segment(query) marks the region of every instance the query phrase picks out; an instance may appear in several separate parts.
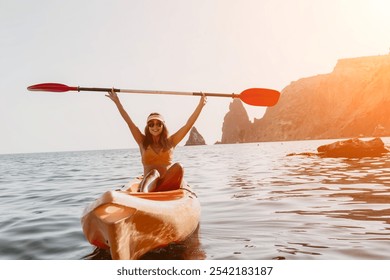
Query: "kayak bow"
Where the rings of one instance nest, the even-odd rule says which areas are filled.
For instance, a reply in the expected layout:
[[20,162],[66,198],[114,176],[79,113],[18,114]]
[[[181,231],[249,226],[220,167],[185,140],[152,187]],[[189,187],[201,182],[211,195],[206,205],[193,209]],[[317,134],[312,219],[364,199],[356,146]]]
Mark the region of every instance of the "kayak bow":
[[112,259],[137,259],[149,251],[157,248],[166,246],[174,242],[181,242],[188,238],[196,229],[199,223],[200,215],[200,204],[194,192],[183,181],[181,189],[171,191],[144,193],[136,192],[140,180],[136,180],[127,190],[122,191],[109,191],[105,193],[98,199],[85,209],[81,220],[84,234],[87,240],[92,244],[100,248],[106,249],[110,249]]

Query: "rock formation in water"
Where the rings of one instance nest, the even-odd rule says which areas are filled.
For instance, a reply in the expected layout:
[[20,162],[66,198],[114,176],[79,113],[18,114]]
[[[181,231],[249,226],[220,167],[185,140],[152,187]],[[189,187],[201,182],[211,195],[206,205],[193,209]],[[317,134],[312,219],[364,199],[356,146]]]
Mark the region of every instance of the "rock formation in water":
[[203,137],[198,131],[195,127],[192,127],[189,137],[185,145],[185,146],[202,145],[206,145],[206,143]]
[[320,146],[317,149],[318,153],[307,152],[299,153],[292,153],[286,155],[288,156],[315,156],[337,158],[335,157],[351,158],[374,157],[379,157],[384,155],[390,152],[384,144],[381,138],[377,137],[371,140],[364,141],[357,138],[339,141],[333,143]]
[[389,152],[385,146],[383,141],[379,138],[375,138],[371,140],[367,141],[363,141],[357,138],[347,140],[335,142],[331,144],[323,145],[317,148],[320,156],[327,157],[343,157],[350,158],[373,157],[378,157],[384,154]]
[[235,101],[230,105],[230,110],[225,117],[223,125],[222,143],[273,141],[338,138],[372,137],[390,136],[390,55],[375,56],[345,59],[340,59],[331,73],[301,79],[292,83],[283,89],[281,97],[277,105],[268,109],[262,118],[250,122],[244,108]]
[[248,115],[240,99],[234,99],[230,104],[229,108],[229,112],[225,115],[223,124],[222,129],[222,138],[220,143],[236,143],[249,142],[246,136],[249,129],[251,125]]

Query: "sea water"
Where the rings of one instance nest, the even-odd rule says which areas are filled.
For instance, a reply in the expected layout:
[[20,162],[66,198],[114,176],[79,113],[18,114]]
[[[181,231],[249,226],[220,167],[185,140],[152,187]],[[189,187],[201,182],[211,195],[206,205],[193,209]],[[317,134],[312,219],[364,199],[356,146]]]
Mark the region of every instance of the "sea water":
[[[198,230],[185,242],[168,246],[145,255],[144,259],[245,259],[272,260],[276,259],[299,260],[321,259],[325,260],[390,259],[390,155],[358,159],[336,158],[322,158],[315,156],[286,156],[291,153],[315,152],[318,146],[334,142],[331,140],[302,141],[178,147],[175,152],[175,161],[180,161],[185,168],[185,178],[197,193],[202,207],[201,221]],[[91,255],[95,248],[87,242],[82,232],[80,220],[84,208],[105,191],[120,188],[142,172],[138,149],[24,154],[0,155],[0,260],[73,260],[89,258],[110,258],[109,254],[98,252]],[[390,138],[382,138],[386,145],[390,146]]]

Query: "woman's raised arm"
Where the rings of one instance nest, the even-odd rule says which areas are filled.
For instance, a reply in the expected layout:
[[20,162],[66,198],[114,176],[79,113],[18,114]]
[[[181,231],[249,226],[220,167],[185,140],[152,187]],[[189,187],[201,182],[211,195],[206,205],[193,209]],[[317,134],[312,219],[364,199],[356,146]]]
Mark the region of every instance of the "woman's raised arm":
[[112,89],[106,96],[112,100],[114,102],[118,109],[121,115],[127,124],[134,138],[138,145],[141,145],[143,141],[144,137],[144,136],[139,129],[134,123],[128,114],[123,107],[116,92]]
[[173,146],[176,146],[186,135],[190,130],[195,123],[207,101],[207,97],[203,94],[200,100],[198,105],[195,110],[189,118],[184,126],[182,127],[175,133],[170,137],[172,142]]

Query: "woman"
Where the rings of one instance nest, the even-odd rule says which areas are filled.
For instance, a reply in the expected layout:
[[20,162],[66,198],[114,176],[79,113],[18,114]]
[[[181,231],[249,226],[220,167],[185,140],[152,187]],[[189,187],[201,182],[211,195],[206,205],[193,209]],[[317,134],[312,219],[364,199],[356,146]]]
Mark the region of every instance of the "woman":
[[207,100],[205,95],[202,96],[198,105],[184,126],[180,128],[177,132],[169,136],[164,118],[159,113],[151,113],[148,117],[146,126],[143,134],[135,124],[124,109],[116,93],[112,89],[106,96],[110,98],[116,105],[121,115],[126,122],[132,134],[140,149],[144,171],[144,178],[140,184],[139,191],[145,192],[162,191],[176,189],[180,188],[181,182],[183,178],[183,167],[178,163],[172,164],[173,156],[173,150],[186,135],[192,127],[200,114]]

